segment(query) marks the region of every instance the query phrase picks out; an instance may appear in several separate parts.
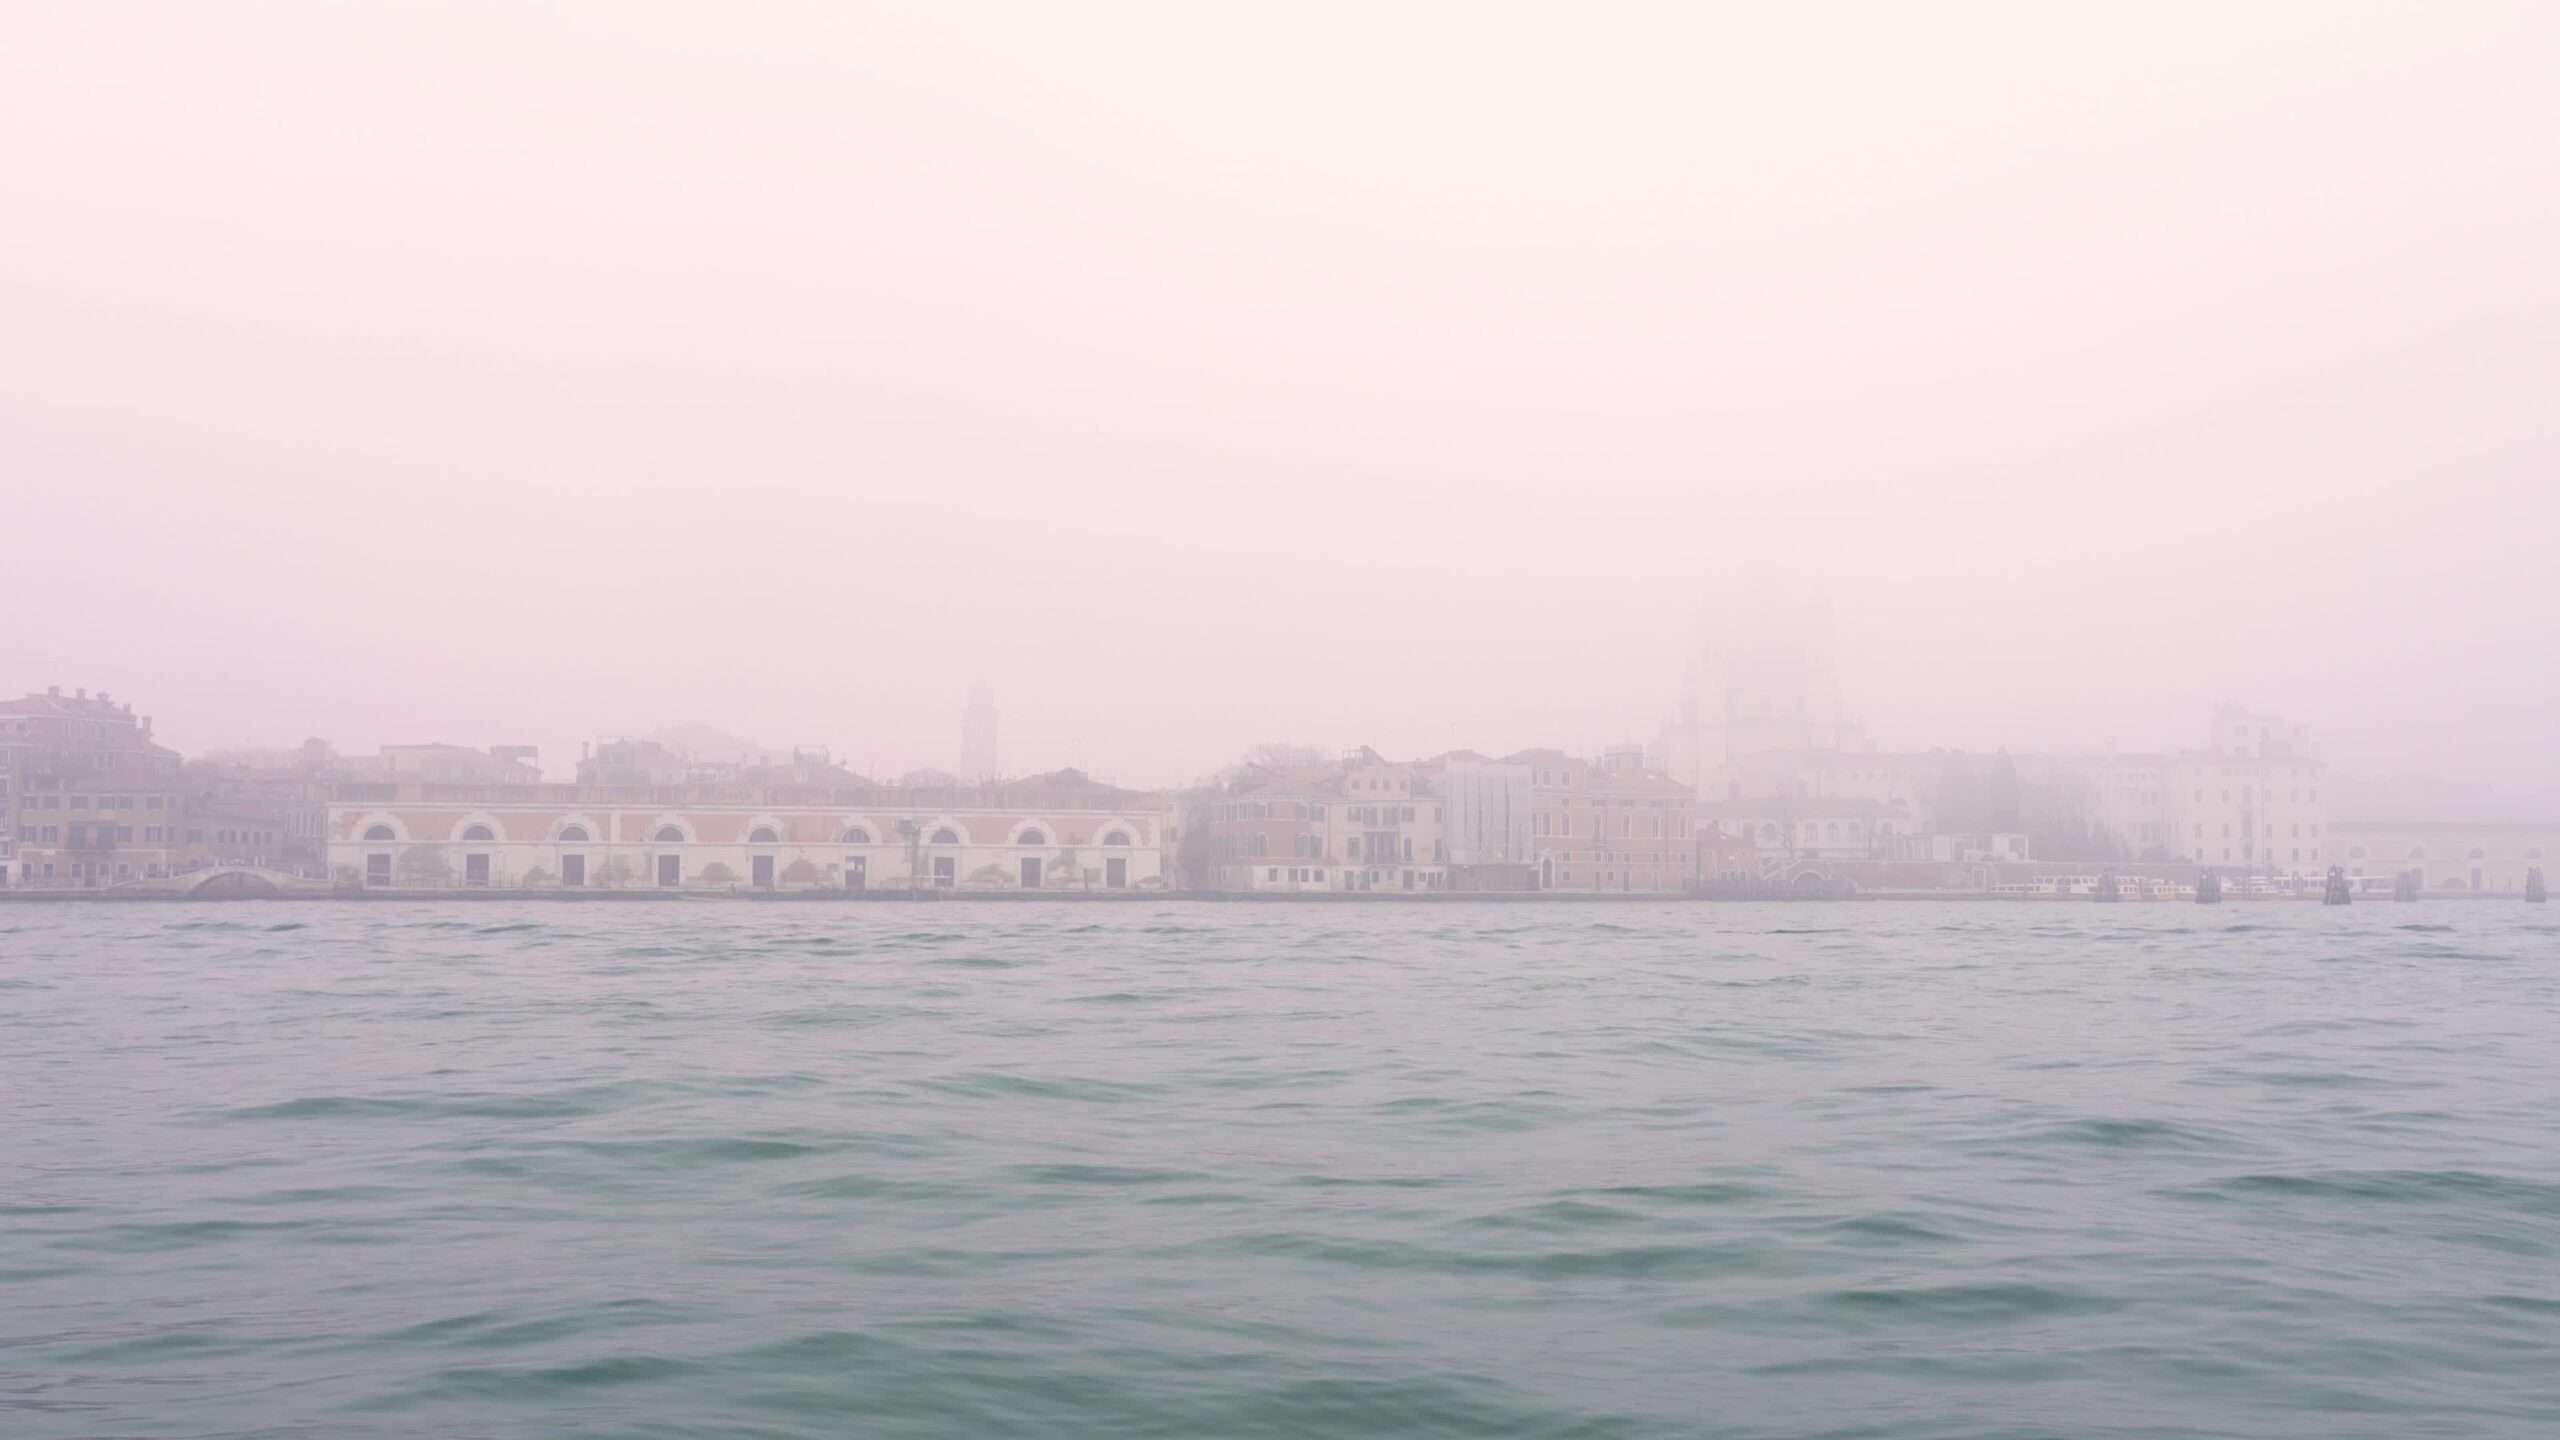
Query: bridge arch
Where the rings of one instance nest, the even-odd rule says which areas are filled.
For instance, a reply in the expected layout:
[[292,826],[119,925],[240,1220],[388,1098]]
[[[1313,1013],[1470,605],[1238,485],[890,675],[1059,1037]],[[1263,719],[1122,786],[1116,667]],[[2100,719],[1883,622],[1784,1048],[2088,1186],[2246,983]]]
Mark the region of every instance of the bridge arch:
[[270,875],[262,871],[245,868],[224,868],[214,870],[188,887],[186,893],[193,897],[219,899],[273,898],[281,896],[283,890]]

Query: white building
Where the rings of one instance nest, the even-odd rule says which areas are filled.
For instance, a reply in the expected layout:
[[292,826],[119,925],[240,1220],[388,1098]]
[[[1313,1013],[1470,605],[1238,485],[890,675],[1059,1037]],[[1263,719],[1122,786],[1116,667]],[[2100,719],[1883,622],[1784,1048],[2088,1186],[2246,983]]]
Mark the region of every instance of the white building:
[[928,790],[886,786],[683,787],[351,785],[329,804],[329,866],[339,883],[388,890],[496,889],[835,890],[1110,891],[1163,889],[1172,815],[1162,797],[1098,784],[1071,770],[1002,785]]

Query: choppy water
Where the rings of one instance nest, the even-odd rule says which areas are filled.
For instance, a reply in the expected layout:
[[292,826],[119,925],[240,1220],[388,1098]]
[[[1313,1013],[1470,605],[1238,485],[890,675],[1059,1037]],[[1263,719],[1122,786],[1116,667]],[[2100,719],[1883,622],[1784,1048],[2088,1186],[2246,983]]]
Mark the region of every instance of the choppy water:
[[0,1435],[35,1436],[1522,1436],[2452,1435],[2560,1433],[2560,917],[2521,904],[2307,905],[957,905],[0,906]]

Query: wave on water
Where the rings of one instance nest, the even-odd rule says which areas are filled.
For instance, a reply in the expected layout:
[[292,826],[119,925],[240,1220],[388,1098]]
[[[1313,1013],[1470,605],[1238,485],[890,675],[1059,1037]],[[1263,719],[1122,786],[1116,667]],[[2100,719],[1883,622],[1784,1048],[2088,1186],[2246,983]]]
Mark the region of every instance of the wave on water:
[[0,1435],[505,1436],[1134,1436],[1789,1440],[2554,1433],[2560,1397],[2560,1046],[2549,920],[2484,905],[2405,931],[2402,912],[2252,905],[2242,918],[2185,907],[1502,905],[584,906],[511,905],[17,911],[0,953],[0,1102],[9,1120],[0,1243],[8,1315]]

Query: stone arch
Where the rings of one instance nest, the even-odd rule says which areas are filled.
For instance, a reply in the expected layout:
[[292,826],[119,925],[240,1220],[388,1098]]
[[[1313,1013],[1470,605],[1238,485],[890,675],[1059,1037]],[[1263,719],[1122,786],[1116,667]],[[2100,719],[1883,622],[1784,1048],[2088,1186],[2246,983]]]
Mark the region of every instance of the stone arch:
[[968,831],[955,819],[945,816],[927,821],[919,827],[918,833],[927,847],[948,848],[968,843]]
[[560,820],[553,828],[551,839],[555,844],[584,844],[595,843],[597,837],[604,833],[603,828],[583,814],[574,814]]
[[1106,827],[1098,838],[1098,842],[1101,846],[1115,848],[1132,846],[1132,838],[1127,828],[1116,823]]
[[191,886],[187,893],[195,897],[221,899],[272,898],[280,896],[282,892],[272,879],[263,874],[243,869],[219,869]]
[[870,845],[876,843],[874,827],[860,821],[851,821],[846,823],[839,837],[839,843],[849,845]]
[[1042,847],[1053,843],[1057,828],[1045,821],[1036,819],[1019,822],[1013,827],[1008,843],[1015,846]]
[[650,843],[661,845],[694,844],[697,838],[692,824],[682,816],[671,814],[662,814],[653,821],[650,827]]
[[406,843],[408,837],[404,826],[394,817],[383,814],[370,814],[360,818],[355,828],[362,844],[391,844]]
[[750,829],[746,837],[746,844],[761,846],[775,846],[781,843],[781,834],[774,826],[759,824]]
[[[459,817],[450,830],[447,838],[452,843],[489,844],[502,843],[507,838],[506,829],[494,815],[484,811],[474,811]],[[473,836],[474,830],[486,830],[486,836]]]

